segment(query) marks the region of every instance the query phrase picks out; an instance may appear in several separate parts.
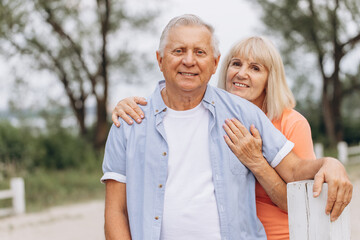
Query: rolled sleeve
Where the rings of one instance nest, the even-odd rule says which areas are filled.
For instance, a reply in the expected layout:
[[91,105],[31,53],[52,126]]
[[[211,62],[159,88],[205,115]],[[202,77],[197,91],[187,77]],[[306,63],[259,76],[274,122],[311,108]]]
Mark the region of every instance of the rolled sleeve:
[[113,125],[110,130],[107,140],[105,148],[104,158],[102,167],[103,175],[100,181],[103,182],[110,179],[121,182],[126,182],[126,143],[127,141],[125,135],[123,123],[122,125],[118,128]]
[[295,144],[290,141],[286,141],[285,145],[284,145],[276,155],[272,162],[271,161],[271,166],[274,168],[281,162],[284,157],[290,153],[294,146],[294,145]]
[[106,180],[114,180],[119,182],[126,183],[126,176],[124,175],[113,172],[105,172],[100,181],[105,184]]

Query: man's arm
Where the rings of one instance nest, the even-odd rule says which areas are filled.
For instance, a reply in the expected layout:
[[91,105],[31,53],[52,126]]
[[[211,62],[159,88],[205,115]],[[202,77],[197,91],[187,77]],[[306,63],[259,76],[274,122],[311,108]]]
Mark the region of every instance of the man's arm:
[[107,180],[106,183],[105,211],[105,235],[107,240],[130,240],[131,238],[127,211],[126,194],[126,184],[112,180]]
[[343,210],[349,203],[352,197],[352,191],[353,187],[346,173],[346,171],[342,164],[336,159],[328,157],[315,160],[301,160],[298,156],[291,151],[278,165],[275,169],[284,180],[284,181],[289,182],[304,180],[309,179],[314,179],[314,188],[313,186],[314,197],[316,197],[320,194],[323,182],[328,182],[328,195],[326,209],[325,208],[326,214],[331,213],[331,221],[335,221],[339,216]]
[[262,151],[262,142],[260,134],[253,124],[250,128],[251,134],[247,130],[239,121],[235,119],[227,120],[224,126],[224,129],[227,134],[224,138],[226,142],[234,154],[235,154],[242,164],[249,168],[272,201],[274,203],[283,211],[287,211],[287,197],[286,184],[277,173],[269,164],[263,156]]

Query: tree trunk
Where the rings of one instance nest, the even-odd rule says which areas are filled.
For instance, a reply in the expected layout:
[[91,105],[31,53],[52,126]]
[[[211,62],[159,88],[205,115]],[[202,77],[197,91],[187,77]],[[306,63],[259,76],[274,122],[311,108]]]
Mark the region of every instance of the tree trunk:
[[109,130],[109,126],[107,120],[106,101],[105,99],[101,98],[102,99],[97,99],[97,119],[95,129],[95,133],[93,142],[96,149],[100,149],[104,146],[106,142],[107,136]]
[[328,89],[329,85],[325,83],[328,82],[328,79],[325,79],[323,84],[322,95],[322,107],[323,117],[325,125],[327,135],[330,142],[330,145],[334,146],[337,142],[336,138],[335,129],[335,120],[333,112],[332,103],[332,102],[329,98]]

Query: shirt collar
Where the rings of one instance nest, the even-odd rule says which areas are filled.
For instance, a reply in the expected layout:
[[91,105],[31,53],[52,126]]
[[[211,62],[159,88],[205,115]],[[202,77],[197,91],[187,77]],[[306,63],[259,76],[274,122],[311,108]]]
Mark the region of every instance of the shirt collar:
[[167,107],[165,104],[161,95],[161,91],[165,86],[165,80],[162,80],[158,82],[156,89],[153,96],[153,106],[154,106],[153,110],[153,114],[156,115],[164,111],[166,111]]
[[[166,111],[167,107],[165,104],[161,95],[161,91],[165,86],[165,80],[160,80],[162,81],[159,81],[156,88],[155,93],[153,96],[153,107],[154,105],[153,114],[156,115]],[[215,95],[213,87],[208,84],[206,90],[206,91],[202,100],[206,108],[210,108],[208,107],[211,106],[215,107]]]

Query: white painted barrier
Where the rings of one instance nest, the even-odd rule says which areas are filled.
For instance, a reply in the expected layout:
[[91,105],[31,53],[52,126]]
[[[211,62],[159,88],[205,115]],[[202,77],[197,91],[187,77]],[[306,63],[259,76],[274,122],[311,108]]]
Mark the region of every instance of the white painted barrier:
[[337,147],[338,149],[338,157],[341,162],[345,164],[349,162],[359,162],[360,160],[360,145],[356,146],[350,146],[350,148],[346,142],[339,142]]
[[324,184],[320,196],[316,198],[313,197],[313,180],[309,180],[305,181],[293,182],[287,184],[288,214],[289,222],[290,240],[350,240],[351,235],[350,222],[350,213],[349,206],[346,207],[343,212],[337,220],[333,222],[330,221],[330,216],[325,214],[325,209],[327,198],[327,183]]
[[338,159],[344,164],[346,164],[348,161],[348,146],[346,142],[339,142],[337,146],[338,154]]
[[[338,157],[337,155],[337,157],[343,164],[354,163],[359,163],[360,161],[360,144],[356,146],[351,146],[349,147],[347,143],[343,141],[342,141],[337,144]],[[316,143],[315,142],[314,147],[315,154],[317,158],[320,158],[324,156],[323,149],[324,149],[322,144],[320,143]]]
[[322,158],[324,155],[324,151],[323,144],[319,143],[315,143],[314,146],[314,151],[317,158]]
[[12,208],[10,208],[0,209],[0,216],[4,216],[13,214],[17,214],[16,215],[25,213],[25,191],[24,180],[21,178],[12,178],[10,181],[10,189],[8,190],[4,190],[0,191],[0,200],[3,199],[7,199],[12,198]]

